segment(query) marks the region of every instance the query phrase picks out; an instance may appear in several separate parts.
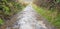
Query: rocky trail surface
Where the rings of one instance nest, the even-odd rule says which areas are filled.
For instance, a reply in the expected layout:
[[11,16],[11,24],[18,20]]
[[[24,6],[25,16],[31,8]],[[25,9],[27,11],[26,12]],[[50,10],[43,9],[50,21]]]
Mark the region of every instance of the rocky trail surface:
[[27,7],[16,15],[13,17],[15,18],[13,18],[9,21],[7,21],[5,25],[3,25],[5,26],[0,28],[3,29],[53,29],[52,25],[51,27],[50,25],[46,20],[35,11],[31,4],[27,5],[29,6],[25,6]]

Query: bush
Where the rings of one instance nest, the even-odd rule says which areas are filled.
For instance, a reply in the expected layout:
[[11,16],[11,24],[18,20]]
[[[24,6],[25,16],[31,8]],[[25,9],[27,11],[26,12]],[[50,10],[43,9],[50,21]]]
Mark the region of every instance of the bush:
[[[21,11],[23,6],[21,3],[19,3],[13,0],[0,0],[0,17],[3,17],[4,19],[2,19],[0,18],[0,24],[2,24],[3,23],[3,20],[6,21],[6,20],[10,20],[10,17],[14,15],[18,12]],[[9,18],[9,19],[8,19]]]

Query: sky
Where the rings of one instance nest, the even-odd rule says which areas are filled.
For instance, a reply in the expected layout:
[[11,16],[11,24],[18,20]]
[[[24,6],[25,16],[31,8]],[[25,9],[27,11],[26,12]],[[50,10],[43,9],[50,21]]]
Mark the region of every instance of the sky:
[[34,0],[22,0],[25,2],[32,2]]

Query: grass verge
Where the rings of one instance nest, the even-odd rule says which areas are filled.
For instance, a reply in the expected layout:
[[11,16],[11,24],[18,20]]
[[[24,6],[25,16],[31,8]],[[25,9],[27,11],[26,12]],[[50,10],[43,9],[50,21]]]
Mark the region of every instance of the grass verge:
[[52,11],[44,9],[46,8],[39,7],[34,4],[32,4],[33,7],[36,11],[37,12],[48,20],[48,22],[55,26],[57,29],[60,29],[60,15],[57,15],[57,11],[56,10],[52,12]]

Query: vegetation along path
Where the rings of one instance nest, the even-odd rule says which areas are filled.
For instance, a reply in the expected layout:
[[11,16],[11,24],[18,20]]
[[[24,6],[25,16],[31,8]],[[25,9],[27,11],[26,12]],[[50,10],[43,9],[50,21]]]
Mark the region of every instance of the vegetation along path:
[[[6,25],[7,25],[6,29],[53,29],[53,27],[49,25],[49,23],[41,16],[34,10],[31,4],[27,5],[27,7],[25,9],[18,13],[15,19],[10,20],[10,22],[8,21]],[[4,29],[5,29],[5,28],[4,27]]]

